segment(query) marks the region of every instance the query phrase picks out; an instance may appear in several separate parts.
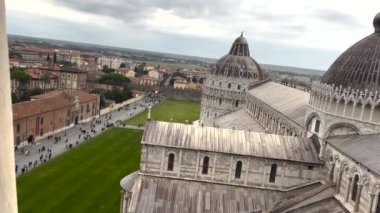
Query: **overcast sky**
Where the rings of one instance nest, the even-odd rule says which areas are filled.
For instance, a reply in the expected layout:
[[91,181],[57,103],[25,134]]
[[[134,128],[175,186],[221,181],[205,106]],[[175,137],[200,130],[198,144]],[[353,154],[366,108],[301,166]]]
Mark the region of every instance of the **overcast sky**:
[[243,31],[249,43],[251,56],[261,63],[293,66],[326,70],[340,53],[357,41],[374,32],[372,22],[374,17],[380,10],[380,0],[223,0],[68,0],[6,0],[8,33],[64,40],[85,42],[131,48],[215,58],[219,58],[227,53],[233,40]]

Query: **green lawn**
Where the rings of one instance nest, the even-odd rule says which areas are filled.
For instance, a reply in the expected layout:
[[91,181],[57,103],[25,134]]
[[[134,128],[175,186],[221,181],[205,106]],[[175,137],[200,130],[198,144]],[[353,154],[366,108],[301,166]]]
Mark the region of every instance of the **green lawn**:
[[44,165],[17,179],[19,211],[21,213],[77,213],[89,212],[94,213],[114,213],[119,211],[120,197],[120,181],[123,177],[132,172],[139,169],[140,153],[140,143],[143,131],[137,130],[113,128],[99,136],[75,149],[56,158]]
[[[190,123],[194,121],[199,119],[200,111],[200,102],[188,101],[166,100],[154,106],[151,111],[151,115],[152,119],[155,119],[161,121],[170,121],[171,117],[173,120],[173,122],[182,123],[186,123],[186,119]],[[130,125],[134,125],[145,124],[147,117],[147,111],[145,111],[126,121],[126,123]]]

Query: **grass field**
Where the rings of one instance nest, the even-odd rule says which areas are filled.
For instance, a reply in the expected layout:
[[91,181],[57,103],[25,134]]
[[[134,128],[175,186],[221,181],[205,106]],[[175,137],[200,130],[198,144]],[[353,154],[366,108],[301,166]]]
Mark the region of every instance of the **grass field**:
[[[194,121],[199,119],[200,111],[200,102],[186,101],[166,100],[154,106],[151,111],[151,118],[161,121],[170,121],[171,117],[173,120],[173,122],[182,123],[186,123],[186,119],[190,123]],[[147,111],[145,111],[126,121],[126,123],[130,125],[134,125],[145,124],[147,117]]]
[[123,177],[132,172],[139,169],[140,153],[140,143],[143,131],[126,129],[113,128],[101,135],[75,149],[56,158],[44,165],[17,179],[19,213],[81,213],[85,212],[98,213],[113,213],[119,211],[120,197],[120,181]]

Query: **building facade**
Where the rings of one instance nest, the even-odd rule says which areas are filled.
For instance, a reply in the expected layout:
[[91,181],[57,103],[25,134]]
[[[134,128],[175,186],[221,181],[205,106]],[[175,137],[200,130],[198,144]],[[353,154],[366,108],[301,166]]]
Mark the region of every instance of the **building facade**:
[[88,121],[98,116],[100,108],[100,100],[98,95],[93,95],[83,91],[64,92],[58,91],[54,91],[46,94],[31,97],[33,101],[22,102],[13,104],[13,113],[14,135],[15,146],[23,145],[36,139],[50,135],[58,131],[63,131],[70,126],[75,125],[79,123]]
[[60,69],[59,73],[60,77],[59,88],[61,90],[71,91],[76,90],[86,90],[87,86],[87,72],[74,67],[64,66],[63,65]]

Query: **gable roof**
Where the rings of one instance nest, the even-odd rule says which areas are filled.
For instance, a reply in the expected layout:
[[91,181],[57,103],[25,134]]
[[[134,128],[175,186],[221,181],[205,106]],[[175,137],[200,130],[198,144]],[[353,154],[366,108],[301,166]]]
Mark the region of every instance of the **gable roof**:
[[74,102],[71,101],[67,99],[62,96],[56,96],[54,97],[53,97],[42,99],[17,103],[12,105],[13,111],[13,120],[14,120],[44,113],[46,112],[55,110],[70,106],[74,106]]
[[366,135],[354,135],[334,136],[326,139],[327,142],[340,151],[349,156],[349,158],[353,159],[377,174],[380,175],[380,159],[379,155],[380,151],[380,144],[379,142],[380,138],[380,134],[370,134]]
[[317,153],[309,139],[296,137],[286,136],[245,131],[202,126],[163,122],[152,121],[147,123],[144,133],[142,144],[156,145],[161,146],[199,150],[231,154],[252,156],[257,157],[292,161],[308,163],[321,163]]
[[270,81],[253,88],[254,89],[249,90],[249,95],[253,96],[272,108],[277,111],[286,116],[297,123],[303,126],[304,121],[307,107],[309,100],[310,94],[307,92],[277,83]]

